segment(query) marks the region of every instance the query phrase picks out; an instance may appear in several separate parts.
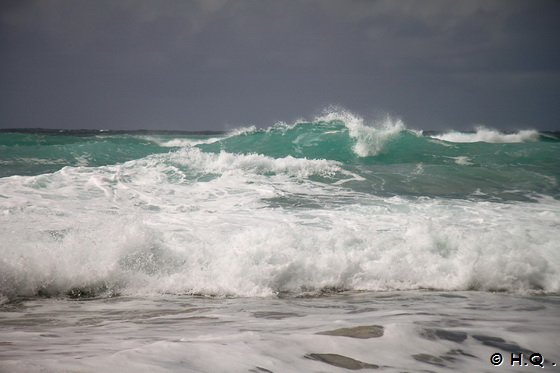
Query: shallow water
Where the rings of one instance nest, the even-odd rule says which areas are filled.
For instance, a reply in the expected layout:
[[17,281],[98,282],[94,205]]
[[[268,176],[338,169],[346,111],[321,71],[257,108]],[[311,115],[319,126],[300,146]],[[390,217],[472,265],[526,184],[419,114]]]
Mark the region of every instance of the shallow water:
[[[463,372],[510,371],[512,354],[522,354],[529,367],[516,366],[518,370],[535,369],[528,359],[531,353],[540,353],[544,358],[543,366],[549,371],[560,371],[560,322],[560,296],[523,296],[497,293],[406,291],[401,292],[349,292],[316,297],[260,298],[216,298],[170,295],[144,298],[121,297],[89,300],[49,299],[23,299],[3,304],[0,313],[0,367],[3,372],[93,372],[104,371],[137,372],[340,372],[361,367],[357,362],[369,364],[364,368],[387,372],[445,372],[451,369]],[[505,361],[498,368],[491,364],[490,356],[499,352]]]

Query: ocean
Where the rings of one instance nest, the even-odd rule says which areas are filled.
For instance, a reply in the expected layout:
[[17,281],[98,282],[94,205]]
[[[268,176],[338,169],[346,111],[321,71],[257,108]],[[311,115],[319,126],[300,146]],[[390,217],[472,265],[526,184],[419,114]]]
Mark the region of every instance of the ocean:
[[560,370],[560,135],[529,130],[504,132],[481,127],[471,132],[436,132],[411,130],[400,120],[389,117],[372,122],[340,109],[310,120],[276,124],[264,129],[249,127],[221,133],[206,132],[26,130],[0,132],[0,372],[341,372],[364,369],[388,372],[501,371],[535,369]]

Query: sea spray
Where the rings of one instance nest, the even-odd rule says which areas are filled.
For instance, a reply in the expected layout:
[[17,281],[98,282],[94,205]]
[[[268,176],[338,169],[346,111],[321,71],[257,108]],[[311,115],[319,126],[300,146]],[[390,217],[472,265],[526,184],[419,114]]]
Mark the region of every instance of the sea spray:
[[349,133],[349,136],[355,140],[353,148],[354,152],[360,157],[376,156],[382,150],[384,145],[390,140],[396,137],[405,130],[405,124],[399,119],[394,119],[388,116],[382,121],[377,122],[372,125],[366,125],[363,118],[356,116],[349,112],[342,110],[333,110],[318,118],[316,120],[320,122],[339,122],[345,125]]

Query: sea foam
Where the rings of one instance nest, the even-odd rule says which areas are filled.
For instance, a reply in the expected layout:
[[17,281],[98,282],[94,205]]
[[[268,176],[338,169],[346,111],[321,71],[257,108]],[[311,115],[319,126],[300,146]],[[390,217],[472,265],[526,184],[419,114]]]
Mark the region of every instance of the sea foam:
[[270,296],[283,293],[298,294],[325,290],[390,290],[409,289],[535,291],[556,292],[560,290],[560,262],[556,234],[560,213],[559,201],[508,204],[425,198],[377,197],[315,180],[311,176],[331,177],[339,171],[340,164],[330,161],[220,153],[206,154],[195,148],[187,148],[166,154],[156,155],[114,166],[94,167],[67,167],[58,172],[31,177],[0,178],[0,199],[0,294],[8,297],[23,295],[59,295],[80,296],[123,294],[135,295],[163,293],[250,296]]
[[439,135],[433,135],[430,137],[445,141],[460,143],[485,142],[490,143],[514,143],[538,141],[540,134],[535,130],[524,130],[514,133],[503,133],[499,131],[480,126],[476,128],[476,132],[472,133],[458,132],[454,131]]
[[364,119],[347,111],[339,109],[332,109],[314,120],[319,121],[323,121],[327,122],[336,121],[342,121],[348,129],[350,137],[355,140],[355,144],[353,148],[354,152],[360,157],[364,157],[377,155],[383,148],[385,144],[406,129],[404,123],[399,119],[394,119],[388,115],[384,120],[375,122],[370,125],[366,125]]

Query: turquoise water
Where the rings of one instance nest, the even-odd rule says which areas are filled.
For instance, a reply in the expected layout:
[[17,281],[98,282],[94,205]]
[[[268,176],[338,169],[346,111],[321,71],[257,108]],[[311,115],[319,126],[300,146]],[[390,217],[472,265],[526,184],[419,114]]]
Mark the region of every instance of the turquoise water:
[[24,296],[59,296],[78,297],[159,294],[189,294],[240,296],[300,295],[350,290],[377,291],[432,289],[444,291],[466,290],[557,293],[560,289],[560,252],[557,241],[560,225],[560,142],[555,135],[529,130],[506,133],[484,128],[468,133],[456,132],[432,133],[408,129],[403,122],[390,118],[371,124],[345,111],[291,124],[277,124],[265,129],[245,128],[226,133],[197,134],[150,132],[61,131],[1,132],[0,142],[0,294],[9,298]]
[[[560,283],[560,142],[557,136],[532,130],[504,132],[479,127],[472,132],[425,132],[408,129],[401,121],[389,118],[372,123],[346,112],[333,112],[312,121],[274,125],[266,129],[244,128],[226,133],[195,134],[160,132],[55,131],[0,132],[0,325],[0,371],[21,372],[97,371],[111,369],[126,372],[260,372],[345,371],[353,367],[378,366],[381,372],[484,371],[511,368],[511,354],[541,353],[546,369],[559,369],[558,322]],[[344,333],[374,330],[366,339]],[[505,359],[497,369],[489,359],[497,354]]]
[[[287,157],[330,160],[338,163],[341,169],[358,176],[358,180],[347,182],[345,186],[356,191],[384,196],[397,195],[502,200],[532,200],[542,195],[559,199],[560,189],[558,182],[560,175],[560,139],[552,134],[539,134],[535,132],[516,138],[514,142],[507,142],[506,134],[497,134],[493,142],[477,141],[476,133],[466,134],[471,142],[454,142],[442,140],[445,136],[435,134],[429,135],[399,127],[372,128],[364,127],[355,132],[342,119],[328,121],[303,122],[292,125],[276,125],[266,129],[247,129],[236,134],[212,134],[208,135],[145,133],[118,133],[95,131],[64,131],[15,133],[5,132],[0,134],[0,177],[19,175],[27,176],[55,172],[65,167],[99,167],[143,158],[149,155],[176,151],[185,146],[193,146],[205,153],[259,154],[276,159]],[[322,181],[333,184],[343,178],[342,174],[337,177]]]

